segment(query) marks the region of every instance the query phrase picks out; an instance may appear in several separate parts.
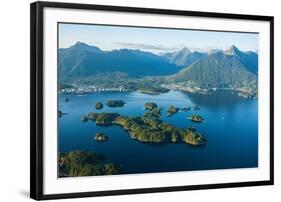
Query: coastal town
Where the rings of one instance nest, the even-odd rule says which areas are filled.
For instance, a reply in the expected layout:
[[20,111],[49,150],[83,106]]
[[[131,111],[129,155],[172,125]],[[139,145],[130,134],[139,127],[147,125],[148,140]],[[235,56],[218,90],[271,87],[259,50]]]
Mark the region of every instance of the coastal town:
[[176,91],[181,91],[196,94],[207,95],[211,95],[216,93],[216,91],[223,90],[230,90],[234,94],[241,97],[248,99],[255,99],[259,96],[256,88],[251,86],[247,86],[238,88],[231,87],[219,88],[209,88],[201,86],[191,81],[187,81],[185,82],[169,83],[157,84],[157,86],[153,85],[151,86],[149,85],[144,88],[144,87],[122,85],[116,86],[118,85],[106,87],[106,85],[100,85],[96,84],[88,85],[87,84],[83,85],[75,85],[69,86],[65,88],[59,89],[59,94],[86,94],[100,92],[128,92],[137,91],[141,93],[150,94],[156,94],[163,93],[167,92],[171,90]]
[[220,90],[228,90],[232,91],[232,93],[237,95],[238,96],[248,99],[253,99],[257,98],[258,94],[256,88],[250,87],[244,87],[236,88],[232,87],[224,88],[214,88],[216,87],[210,88],[200,86],[193,82],[188,81],[186,82],[182,82],[166,84],[161,84],[161,87],[166,88],[170,90],[181,91],[198,94],[207,95],[211,95],[215,93]]
[[74,86],[65,88],[59,90],[59,94],[83,94],[87,93],[104,92],[127,92],[131,90],[125,88],[122,86],[114,88],[112,87],[107,87],[109,88],[103,87],[99,87],[96,85],[82,85],[78,87]]

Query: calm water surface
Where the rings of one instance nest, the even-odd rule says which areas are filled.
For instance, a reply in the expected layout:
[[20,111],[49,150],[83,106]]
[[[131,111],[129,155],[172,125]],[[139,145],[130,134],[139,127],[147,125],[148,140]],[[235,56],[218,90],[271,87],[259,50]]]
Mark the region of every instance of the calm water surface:
[[[171,92],[159,95],[150,95],[134,92],[123,93],[111,92],[96,93],[84,95],[59,95],[59,108],[67,114],[59,119],[59,152],[65,152],[76,150],[93,151],[105,155],[110,162],[116,163],[122,165],[122,173],[136,173],[161,172],[236,168],[249,168],[258,166],[258,100],[249,100],[235,96],[230,92],[222,91],[210,96],[189,94],[177,91],[169,91]],[[130,138],[127,132],[118,126],[96,126],[94,122],[90,121],[84,123],[80,120],[86,113],[91,111],[106,112],[117,112],[122,115],[139,116],[143,115],[144,111],[143,107],[145,102],[155,102],[159,107],[163,108],[164,115],[161,119],[178,127],[185,128],[193,126],[207,138],[207,145],[200,147],[196,147],[181,143],[177,144],[166,144],[162,145],[148,144],[141,143]],[[169,105],[173,105],[180,108],[197,105],[202,108],[197,111],[191,110],[187,112],[180,112],[168,118],[165,113]],[[123,99],[126,103],[123,108],[109,108],[104,104],[111,99]],[[101,143],[94,141],[93,137],[98,132],[106,133],[109,137],[109,141]],[[205,122],[201,123],[192,123],[186,118],[192,114],[198,114],[204,117]],[[105,107],[101,110],[95,110],[95,102],[103,102]],[[65,97],[71,98],[69,102],[64,102]]]

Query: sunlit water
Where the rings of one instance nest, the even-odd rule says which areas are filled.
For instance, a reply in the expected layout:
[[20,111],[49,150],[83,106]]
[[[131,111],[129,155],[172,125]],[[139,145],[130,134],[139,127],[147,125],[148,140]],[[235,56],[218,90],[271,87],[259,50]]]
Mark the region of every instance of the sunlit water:
[[[59,109],[66,114],[59,119],[59,152],[65,152],[75,150],[93,151],[105,155],[109,161],[121,165],[122,173],[127,174],[132,173],[165,172],[197,170],[258,167],[258,100],[250,100],[242,98],[232,94],[232,92],[223,91],[213,95],[199,95],[189,94],[177,91],[171,91],[171,92],[159,95],[149,95],[136,92],[121,93],[111,92],[96,93],[84,95],[59,95]],[[97,126],[94,122],[90,121],[84,123],[80,119],[88,112],[117,112],[122,115],[139,116],[143,115],[144,111],[143,107],[145,102],[155,102],[159,107],[163,108],[163,115],[162,120],[170,123],[177,127],[186,128],[192,125],[207,138],[207,144],[202,147],[196,147],[181,143],[160,145],[152,144],[145,144],[132,139],[129,137],[128,133],[118,126]],[[187,112],[180,112],[170,117],[166,117],[166,111],[169,105],[173,105],[180,108],[197,105],[201,107],[200,111],[191,110]],[[111,99],[123,99],[126,103],[122,108],[109,108],[104,104]],[[109,141],[101,143],[96,141],[93,138],[97,132],[103,132],[109,136]],[[205,121],[202,123],[193,123],[186,118],[192,114],[198,114],[204,117]],[[104,106],[103,110],[95,110],[95,102],[102,102]],[[64,102],[65,97],[69,98],[70,102]]]

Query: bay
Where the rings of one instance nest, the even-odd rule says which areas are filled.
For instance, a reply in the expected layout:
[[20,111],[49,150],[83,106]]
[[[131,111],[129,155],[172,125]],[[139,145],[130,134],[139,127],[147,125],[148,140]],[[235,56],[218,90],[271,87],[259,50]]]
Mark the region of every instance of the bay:
[[[137,92],[99,92],[90,94],[78,95],[59,95],[58,105],[60,110],[66,114],[58,119],[58,138],[59,142],[58,147],[59,152],[66,152],[75,150],[92,151],[103,154],[109,161],[120,165],[122,170],[122,174],[161,172],[190,171],[195,170],[227,169],[234,168],[250,168],[258,166],[258,99],[245,99],[237,96],[231,91],[219,91],[212,95],[205,95],[191,94],[178,91],[170,91],[170,92],[158,95],[150,95]],[[162,120],[172,124],[177,127],[186,128],[192,126],[196,128],[198,132],[202,133],[207,140],[207,145],[197,147],[181,143],[175,144],[165,144],[161,145],[151,144],[145,144],[131,138],[125,130],[118,126],[97,126],[93,121],[83,122],[80,119],[89,112],[116,112],[122,115],[135,116],[142,116],[145,111],[143,107],[145,102],[155,102],[159,107],[163,109],[163,115]],[[200,110],[192,110],[185,112],[181,111],[170,117],[166,116],[167,108],[171,105],[181,108],[198,105],[200,106]],[[111,99],[121,99],[127,103],[122,107],[114,108],[108,107],[104,104]],[[98,132],[102,132],[109,136],[108,142],[96,142],[93,137]],[[187,119],[188,115],[197,114],[204,117],[204,122],[200,123],[194,123]],[[98,102],[102,102],[105,107],[101,110],[96,110],[94,105]],[[63,101],[66,97],[70,99],[68,102]]]

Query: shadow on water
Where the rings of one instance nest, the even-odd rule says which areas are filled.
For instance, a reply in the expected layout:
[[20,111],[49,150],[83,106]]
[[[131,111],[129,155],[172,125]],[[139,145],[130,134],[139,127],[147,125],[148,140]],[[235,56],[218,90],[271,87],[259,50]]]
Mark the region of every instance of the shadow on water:
[[233,91],[225,90],[215,91],[212,95],[205,95],[189,93],[183,93],[196,105],[198,105],[202,107],[211,108],[218,108],[216,107],[224,108],[228,108],[230,109],[235,107],[238,103],[249,102],[249,100],[238,96],[236,95],[237,93]]

